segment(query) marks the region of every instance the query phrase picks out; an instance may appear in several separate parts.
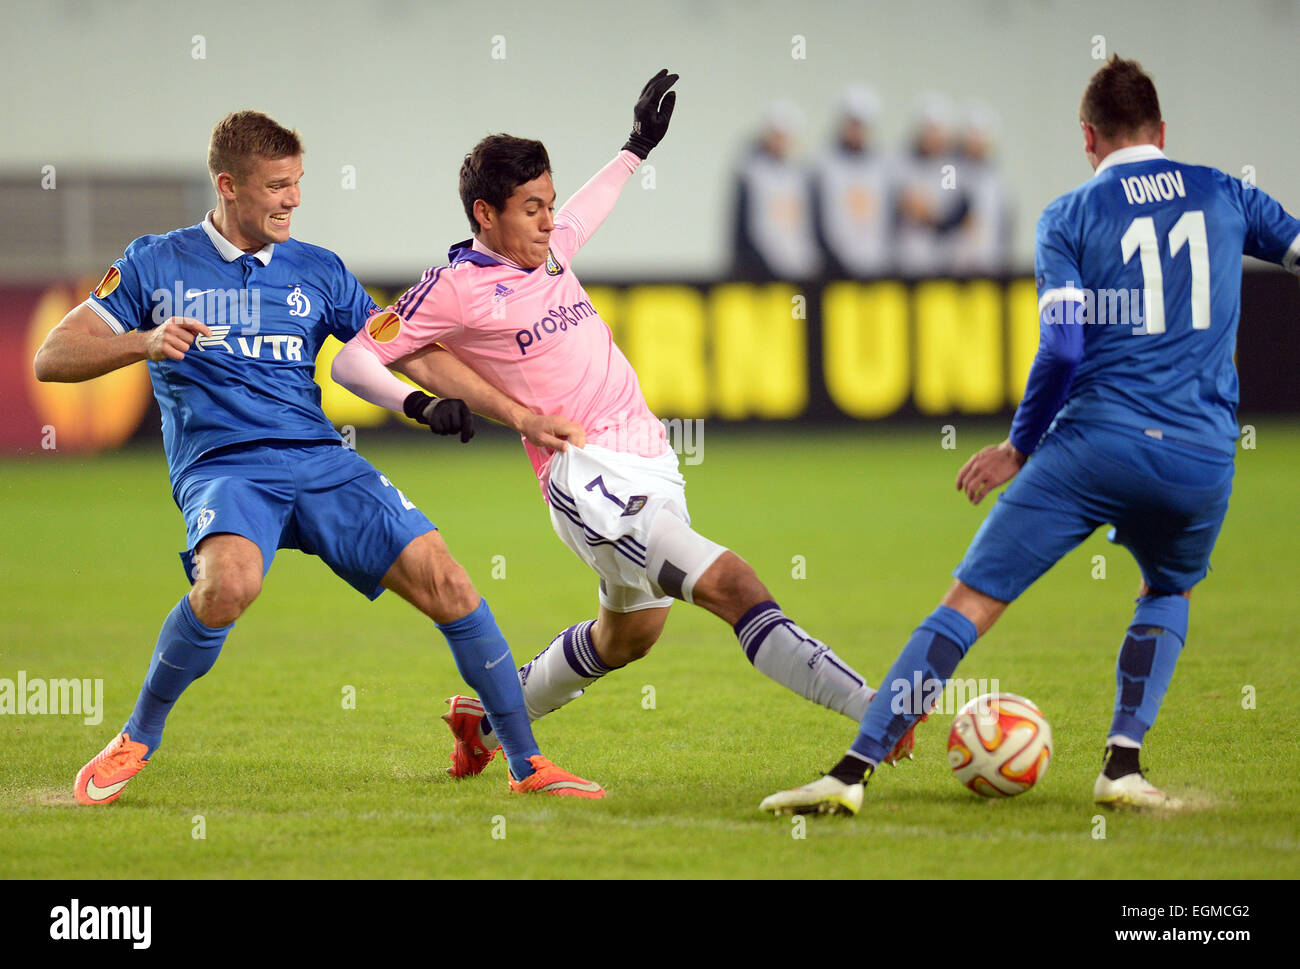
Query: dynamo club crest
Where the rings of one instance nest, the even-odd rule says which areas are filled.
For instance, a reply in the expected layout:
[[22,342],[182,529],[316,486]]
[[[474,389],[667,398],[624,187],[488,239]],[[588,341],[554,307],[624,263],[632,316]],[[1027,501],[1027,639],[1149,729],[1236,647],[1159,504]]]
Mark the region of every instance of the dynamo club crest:
[[289,315],[296,317],[306,317],[311,311],[311,303],[307,295],[301,291],[301,285],[295,285],[292,291],[286,299],[286,303],[291,307]]

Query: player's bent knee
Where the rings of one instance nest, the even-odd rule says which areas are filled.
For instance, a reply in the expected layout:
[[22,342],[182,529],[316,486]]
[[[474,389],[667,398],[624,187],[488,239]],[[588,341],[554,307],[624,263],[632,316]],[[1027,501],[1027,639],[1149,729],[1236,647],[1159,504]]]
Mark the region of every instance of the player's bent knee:
[[480,597],[468,575],[462,567],[454,563],[454,568],[448,570],[435,586],[436,593],[433,605],[435,621],[441,623],[450,622],[463,617],[473,611],[479,605]]
[[261,576],[256,573],[236,572],[219,574],[196,584],[190,596],[191,609],[199,621],[210,628],[221,628],[235,622],[258,596],[261,590]]
[[657,642],[663,630],[667,609],[657,609],[627,613],[613,614],[603,611],[592,632],[593,640],[603,661],[612,668],[619,668],[644,657]]
[[1009,603],[991,597],[970,587],[960,580],[955,580],[952,586],[942,599],[941,604],[959,612],[974,624],[980,636],[984,635],[1005,611]]
[[1154,595],[1179,595],[1190,600],[1192,592],[1190,588],[1178,593],[1166,592],[1163,591],[1157,592],[1152,589],[1144,579],[1140,581],[1138,595],[1139,599]]
[[444,624],[462,618],[477,608],[480,598],[467,573],[451,555],[439,533],[435,529],[411,541],[381,581],[384,587],[392,590],[437,623]]
[[624,664],[637,661],[645,657],[658,640],[639,641],[629,644],[627,649],[623,654],[623,660]]
[[648,632],[625,635],[611,644],[610,657],[616,665],[622,666],[645,657],[656,643],[659,637],[659,632]]
[[196,546],[194,559],[197,578],[190,596],[191,609],[199,621],[210,628],[221,628],[235,622],[260,594],[263,574],[261,549],[251,540],[233,533],[218,533],[205,538]]
[[481,599],[467,573],[442,546],[439,553],[430,558],[427,570],[421,569],[414,583],[397,591],[437,623],[444,624],[465,617],[477,607]]
[[661,510],[656,516],[649,530],[646,548],[646,566],[649,577],[665,594],[689,603],[694,603],[696,584],[722,556],[730,554],[726,548],[698,534],[685,522],[667,510]]
[[716,612],[723,610],[738,616],[757,603],[769,600],[772,596],[749,564],[737,554],[728,550],[715,561],[695,585],[695,597],[697,603]]

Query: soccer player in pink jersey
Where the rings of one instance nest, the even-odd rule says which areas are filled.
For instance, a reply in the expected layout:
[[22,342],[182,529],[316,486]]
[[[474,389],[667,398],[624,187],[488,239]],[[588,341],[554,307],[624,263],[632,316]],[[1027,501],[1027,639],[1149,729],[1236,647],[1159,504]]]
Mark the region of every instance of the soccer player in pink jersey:
[[[678,462],[660,422],[647,406],[635,373],[570,267],[572,259],[610,213],[625,182],[665,135],[676,99],[675,76],[662,69],[644,88],[635,106],[633,131],[623,149],[554,215],[555,191],[543,143],[501,134],[486,137],[467,155],[460,173],[460,193],[474,237],[450,248],[448,265],[430,269],[393,307],[373,317],[336,357],[332,377],[360,397],[419,419],[435,402],[396,378],[386,367],[397,369],[439,396],[462,398],[475,410],[493,388],[538,414],[563,415],[584,429],[564,451],[550,451],[525,442],[556,531],[565,544],[599,575],[599,617],[568,627],[520,671],[528,712],[535,720],[576,698],[596,679],[645,655],[661,635],[673,598],[702,606],[732,626],[748,659],[758,670],[804,697],[858,721],[875,691],[830,649],[787,618],[746,561],[691,529]],[[478,701],[455,696],[446,718],[457,738],[449,774],[479,774],[496,752],[496,739]],[[891,752],[890,763],[912,748],[910,731]]]

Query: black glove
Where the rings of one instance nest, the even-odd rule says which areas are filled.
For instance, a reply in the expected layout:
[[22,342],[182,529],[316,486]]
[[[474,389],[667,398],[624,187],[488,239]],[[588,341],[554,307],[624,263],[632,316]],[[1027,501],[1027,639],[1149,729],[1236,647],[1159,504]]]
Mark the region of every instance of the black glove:
[[406,416],[429,427],[432,433],[443,435],[460,434],[462,443],[467,443],[474,435],[473,416],[464,400],[453,398],[437,399],[417,389],[404,399],[403,410]]
[[652,149],[657,146],[666,133],[675,104],[676,92],[667,91],[678,78],[678,74],[668,74],[667,69],[661,69],[644,87],[634,107],[634,122],[628,142],[623,146],[624,150],[630,150],[644,160]]

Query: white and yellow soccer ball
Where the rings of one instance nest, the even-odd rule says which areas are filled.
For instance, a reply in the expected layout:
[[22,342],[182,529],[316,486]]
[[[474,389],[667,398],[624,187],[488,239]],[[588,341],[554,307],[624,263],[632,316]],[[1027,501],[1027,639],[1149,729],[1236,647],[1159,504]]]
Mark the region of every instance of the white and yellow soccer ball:
[[1008,693],[979,695],[962,707],[954,717],[948,740],[948,761],[957,779],[972,791],[986,797],[1011,797],[1027,791],[1044,775],[1050,762],[1053,744],[1051,727],[1039,709],[1024,697]]

